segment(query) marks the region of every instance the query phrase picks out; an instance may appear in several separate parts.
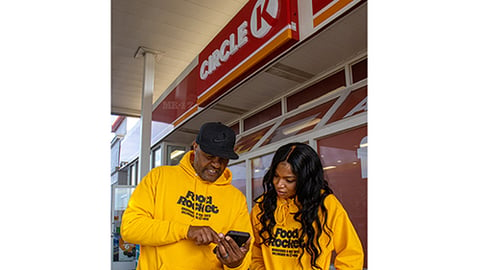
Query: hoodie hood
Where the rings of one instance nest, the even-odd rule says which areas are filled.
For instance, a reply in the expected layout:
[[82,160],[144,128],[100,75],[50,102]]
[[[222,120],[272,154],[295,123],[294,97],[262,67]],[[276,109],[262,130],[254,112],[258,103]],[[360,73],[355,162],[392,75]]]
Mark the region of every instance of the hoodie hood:
[[182,169],[189,175],[193,177],[193,179],[199,180],[204,183],[206,184],[219,185],[227,185],[231,183],[232,179],[232,174],[231,172],[227,167],[221,175],[215,182],[212,182],[206,181],[199,177],[194,168],[192,164],[191,159],[193,154],[193,150],[191,150],[184,155],[179,164]]
[[275,217],[276,221],[278,224],[283,226],[287,224],[287,219],[290,214],[294,214],[298,212],[299,209],[295,202],[294,198],[285,199],[277,197],[277,206],[275,212]]

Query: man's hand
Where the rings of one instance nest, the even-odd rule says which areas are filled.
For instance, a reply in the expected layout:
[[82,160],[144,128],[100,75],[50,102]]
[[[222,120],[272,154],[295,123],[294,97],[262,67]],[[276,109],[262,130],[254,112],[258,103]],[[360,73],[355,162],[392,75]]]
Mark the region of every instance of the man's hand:
[[207,245],[213,242],[214,243],[218,244],[220,240],[219,236],[218,235],[211,227],[207,226],[190,226],[187,235],[187,239],[192,240],[198,245]]
[[221,238],[218,244],[216,254],[218,259],[221,263],[226,265],[231,268],[235,268],[241,265],[250,247],[251,236],[247,241],[242,247],[238,247],[235,241],[229,236],[223,237],[223,234],[220,234]]

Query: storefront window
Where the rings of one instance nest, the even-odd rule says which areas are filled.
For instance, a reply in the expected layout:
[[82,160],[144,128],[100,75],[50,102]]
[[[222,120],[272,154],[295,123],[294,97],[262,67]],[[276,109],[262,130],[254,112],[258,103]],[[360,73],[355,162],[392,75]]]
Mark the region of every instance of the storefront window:
[[316,107],[301,113],[295,115],[288,118],[263,142],[262,146],[279,141],[288,137],[298,135],[311,130],[318,124],[337,99],[334,99],[327,102]]
[[239,133],[239,122],[236,123],[229,127],[236,133],[234,134],[238,135]]
[[277,101],[277,103],[259,112],[258,112],[244,120],[244,131],[246,131],[259,125],[277,117],[281,115],[282,113],[281,107],[281,103]]
[[246,152],[250,150],[270,129],[273,126],[271,125],[267,127],[253,133],[249,135],[243,137],[236,143],[235,147],[235,151],[237,154],[241,154]]
[[134,162],[129,168],[129,184],[134,186],[138,184],[138,180],[137,182],[138,176],[138,165],[137,167],[138,162]]
[[244,162],[240,162],[242,163],[235,164],[228,167],[232,173],[232,185],[239,189],[245,196],[246,194],[246,163]]
[[161,164],[161,147],[156,148],[153,152],[153,166],[154,168],[160,166]]
[[368,70],[367,63],[367,59],[365,59],[361,61],[352,65],[352,79],[353,83],[357,82],[364,79],[368,77],[368,73],[367,75]]
[[346,86],[345,76],[345,72],[343,69],[330,76],[311,86],[306,88],[301,91],[296,93],[291,96],[287,97],[287,111],[289,112],[299,107],[304,104],[322,96],[333,90]]
[[185,153],[186,151],[186,147],[182,146],[168,145],[167,148],[167,165],[176,165],[178,164]]
[[113,174],[120,168],[120,147],[121,141],[119,139],[115,139],[117,140],[111,145],[111,169],[110,173]]
[[112,232],[113,236],[113,253],[112,251],[113,259],[112,257],[113,262],[126,261],[134,261],[136,253],[136,248],[134,244],[128,243],[124,241],[120,234],[120,228],[123,214],[128,204],[129,199],[134,190],[134,187],[118,186],[114,186],[113,189],[113,216],[112,214],[113,219],[114,231]]
[[367,186],[368,182],[367,159],[367,151],[368,147],[367,140],[367,127],[365,126],[317,140],[318,149],[324,169],[326,178],[334,193],[341,202],[347,211],[352,222],[362,242],[365,254],[365,269],[367,264],[367,200]]
[[258,197],[263,193],[263,186],[262,184],[264,175],[265,175],[269,168],[274,155],[274,153],[270,153],[257,158],[255,158],[251,160],[252,176],[252,205],[254,205],[254,200]]
[[327,124],[352,116],[359,113],[366,112],[367,110],[367,85],[351,92],[345,100],[335,112],[332,116],[328,121]]

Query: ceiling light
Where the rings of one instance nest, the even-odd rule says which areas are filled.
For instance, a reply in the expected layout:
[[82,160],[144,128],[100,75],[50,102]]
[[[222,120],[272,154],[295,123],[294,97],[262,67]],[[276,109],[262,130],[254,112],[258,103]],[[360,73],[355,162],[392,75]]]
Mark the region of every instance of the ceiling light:
[[174,150],[170,155],[170,159],[172,159],[172,160],[184,153],[185,153],[185,150]]
[[328,170],[336,168],[336,166],[326,166],[328,167],[324,167],[323,170]]
[[281,132],[285,135],[288,135],[296,132],[305,128],[315,125],[321,121],[321,118],[315,118],[312,120],[306,121],[290,128],[284,130]]

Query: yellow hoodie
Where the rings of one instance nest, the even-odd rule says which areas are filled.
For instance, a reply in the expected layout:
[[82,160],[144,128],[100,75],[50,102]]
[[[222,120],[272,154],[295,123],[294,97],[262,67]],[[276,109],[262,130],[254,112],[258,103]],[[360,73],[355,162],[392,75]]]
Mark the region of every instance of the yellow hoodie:
[[[218,233],[226,234],[230,230],[245,231],[253,235],[245,196],[231,184],[232,175],[230,170],[226,168],[223,174],[214,182],[203,181],[196,173],[190,162],[191,151],[184,155],[178,166],[162,166],[152,169],[142,180],[133,193],[129,201],[128,206],[122,217],[121,232],[122,238],[127,242],[141,245],[137,270],[155,270],[159,269],[178,270],[231,269],[220,263],[213,252],[215,244],[206,245],[197,245],[192,241],[186,239],[189,226],[209,226]],[[250,250],[242,264],[237,269],[248,269],[251,259]]]
[[[298,239],[300,234],[301,224],[294,220],[294,213],[298,212],[298,208],[293,199],[286,200],[277,198],[277,207],[274,216],[277,223],[273,230],[275,240],[268,246],[264,244],[260,244],[262,239],[259,235],[259,231],[262,226],[257,215],[261,212],[257,203],[252,210],[251,217],[254,233],[255,241],[252,247],[252,259],[251,270],[292,270],[301,269],[306,270],[311,268],[310,260],[311,256],[305,251],[299,264],[298,257],[301,252]],[[329,270],[332,257],[332,250],[337,253],[334,264],[337,270],[362,270],[364,259],[362,245],[354,228],[350,221],[344,208],[335,196],[332,194],[326,197],[325,201],[325,205],[328,211],[327,225],[332,229],[331,235],[332,239],[328,245],[328,238],[324,232],[320,237],[319,242],[322,247],[322,254],[317,260],[317,264],[324,270]]]

